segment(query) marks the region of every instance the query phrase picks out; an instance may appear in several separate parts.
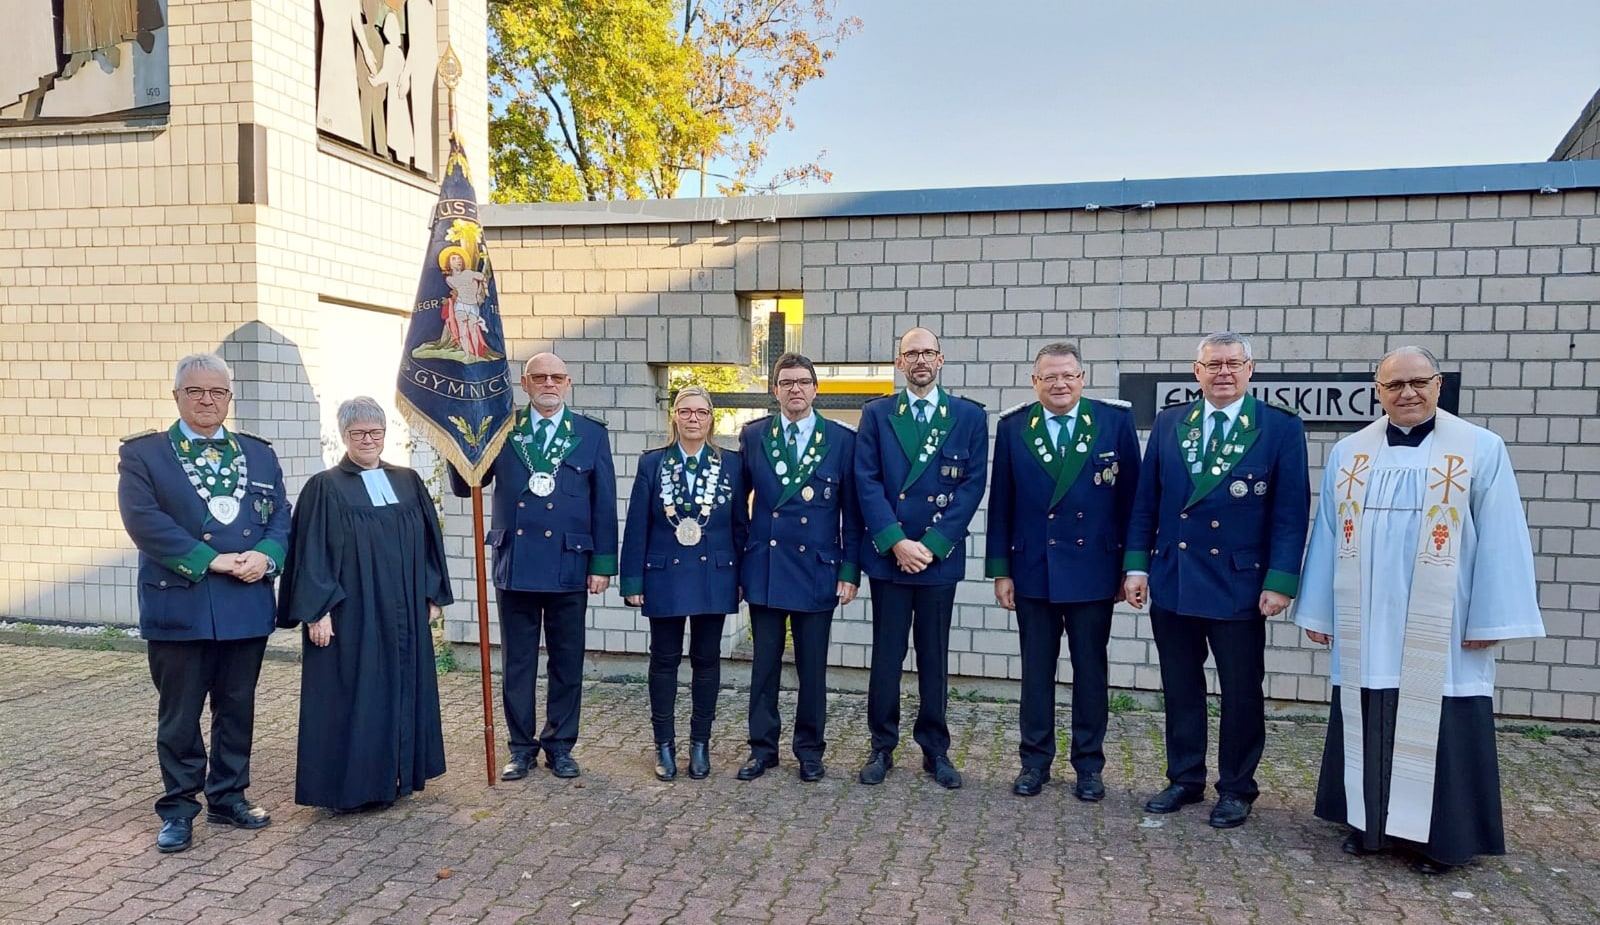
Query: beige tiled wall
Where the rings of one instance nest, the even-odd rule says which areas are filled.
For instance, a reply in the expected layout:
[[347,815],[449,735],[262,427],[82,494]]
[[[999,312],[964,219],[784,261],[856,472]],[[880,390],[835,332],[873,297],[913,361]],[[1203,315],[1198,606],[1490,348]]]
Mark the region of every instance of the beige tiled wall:
[[[727,362],[746,337],[738,296],[783,289],[805,295],[807,352],[819,363],[886,362],[902,329],[925,324],[943,336],[945,384],[998,412],[1034,397],[1026,375],[1034,350],[1052,339],[1071,338],[1086,351],[1093,395],[1114,396],[1118,372],[1186,371],[1199,335],[1227,327],[1253,337],[1261,371],[1368,371],[1384,349],[1423,342],[1463,375],[1462,414],[1506,437],[1526,497],[1549,639],[1505,647],[1498,707],[1509,714],[1588,720],[1596,718],[1600,594],[1600,277],[1593,272],[1600,229],[1593,190],[1551,195],[1511,194],[1168,206],[1122,213],[1109,210],[801,219],[770,222],[502,227],[493,231],[507,330],[515,357],[550,348],[567,356],[576,380],[573,403],[610,420],[624,502],[639,452],[662,441],[661,363]],[[949,669],[961,675],[1017,678],[1019,671],[1014,626],[981,577],[983,513],[968,544],[968,580],[959,587]],[[1271,697],[1325,702],[1328,657],[1285,621],[1272,621],[1267,664]],[[1148,621],[1119,610],[1111,646],[1114,686],[1159,689]],[[644,652],[648,627],[612,593],[589,616],[591,649]],[[845,607],[834,625],[831,659],[836,665],[865,666],[870,638],[866,606]],[[1313,430],[1312,461],[1319,467],[1336,434]],[[456,638],[476,638],[459,624]]]

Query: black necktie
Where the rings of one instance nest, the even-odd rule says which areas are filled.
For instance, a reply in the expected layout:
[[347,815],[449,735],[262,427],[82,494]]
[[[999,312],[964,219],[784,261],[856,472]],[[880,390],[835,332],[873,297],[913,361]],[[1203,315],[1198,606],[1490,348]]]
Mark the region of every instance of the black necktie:
[[1437,418],[1431,418],[1426,421],[1412,427],[1409,434],[1390,422],[1387,426],[1386,431],[1387,444],[1391,446],[1398,446],[1415,447],[1420,446],[1424,439],[1433,431]]

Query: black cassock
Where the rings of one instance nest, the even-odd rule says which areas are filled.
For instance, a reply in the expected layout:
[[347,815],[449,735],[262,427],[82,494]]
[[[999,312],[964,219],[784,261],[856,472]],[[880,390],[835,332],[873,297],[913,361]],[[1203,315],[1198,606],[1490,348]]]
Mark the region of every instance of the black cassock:
[[398,502],[375,507],[357,466],[348,459],[310,479],[295,504],[288,565],[279,587],[278,625],[310,624],[331,612],[334,637],[326,648],[310,644],[303,629],[303,666],[295,800],[298,804],[344,810],[385,803],[425,787],[425,781],[446,771],[435,663],[428,617],[428,600],[441,605],[452,603],[438,515],[420,477],[412,469],[382,464]]

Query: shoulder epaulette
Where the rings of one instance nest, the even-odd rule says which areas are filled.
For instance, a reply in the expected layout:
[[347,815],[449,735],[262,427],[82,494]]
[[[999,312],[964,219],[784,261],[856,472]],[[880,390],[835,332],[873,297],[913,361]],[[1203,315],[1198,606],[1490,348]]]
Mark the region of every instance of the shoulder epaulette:
[[863,404],[868,405],[881,401],[894,399],[902,393],[897,391],[874,397]]
[[592,414],[585,412],[572,411],[575,415],[582,417],[603,428],[609,427],[607,421]]
[[148,429],[136,433],[125,436],[120,439],[122,443],[126,443],[149,436],[154,435],[161,432],[155,429]]
[[239,436],[249,437],[268,446],[272,445],[272,441],[253,433],[235,429],[230,432]]
[[826,418],[825,416],[824,420],[831,424],[838,426],[852,433],[857,433],[857,428],[849,423],[831,418]]
[[978,407],[978,408],[986,410],[986,405],[979,401],[965,396],[957,395],[950,396],[954,399],[970,403]]
[[1019,412],[1031,407],[1035,402],[1030,400],[1021,403],[999,413],[999,418],[1004,419]]
[[1292,406],[1272,401],[1263,402],[1270,407],[1291,415],[1298,417],[1300,413],[1298,409]]
[[1092,400],[1098,403],[1113,407],[1124,409],[1132,409],[1132,404],[1130,401],[1113,398],[1096,398]]

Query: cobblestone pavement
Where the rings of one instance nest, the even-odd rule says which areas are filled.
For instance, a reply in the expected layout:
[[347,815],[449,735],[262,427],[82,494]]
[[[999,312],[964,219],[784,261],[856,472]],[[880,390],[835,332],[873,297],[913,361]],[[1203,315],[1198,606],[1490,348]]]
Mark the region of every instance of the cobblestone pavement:
[[0,921],[11,923],[141,922],[316,923],[518,922],[541,923],[1023,923],[1593,923],[1600,919],[1600,741],[1501,734],[1509,854],[1436,878],[1420,878],[1394,857],[1354,859],[1340,853],[1341,830],[1312,818],[1311,795],[1324,727],[1316,722],[1274,721],[1255,813],[1245,827],[1221,833],[1206,826],[1206,803],[1162,819],[1144,815],[1141,800],[1161,784],[1160,715],[1135,710],[1112,717],[1105,802],[1080,804],[1060,778],[1028,801],[1008,792],[1015,769],[1015,704],[952,702],[950,716],[966,787],[947,793],[922,774],[910,738],[886,784],[867,788],[853,779],[866,742],[863,696],[843,693],[831,698],[829,776],[819,784],[800,784],[791,758],[756,782],[739,783],[732,774],[743,758],[743,691],[723,691],[710,780],[660,784],[652,778],[644,685],[592,681],[585,690],[580,780],[558,781],[543,768],[524,782],[485,786],[478,676],[454,673],[441,679],[451,771],[424,791],[379,814],[336,816],[292,804],[298,666],[270,660],[263,668],[251,798],[274,813],[273,825],[256,833],[197,823],[194,849],[165,857],[155,851],[154,695],[140,654],[0,646]]

